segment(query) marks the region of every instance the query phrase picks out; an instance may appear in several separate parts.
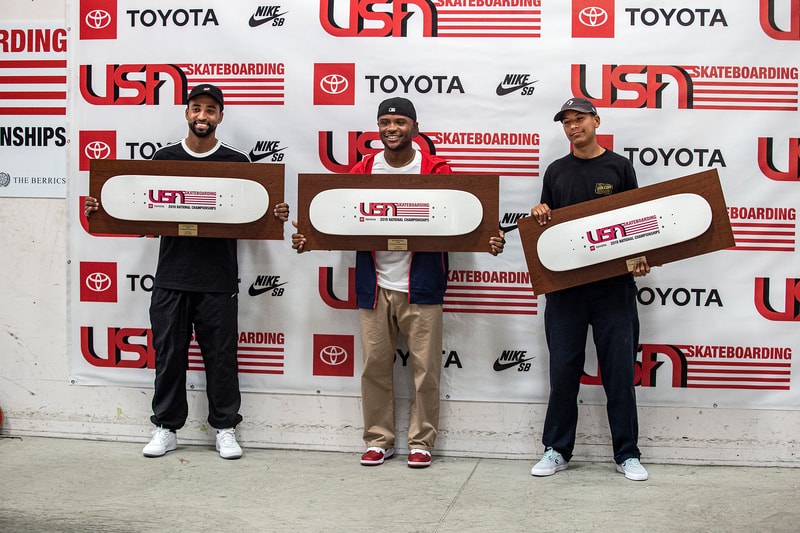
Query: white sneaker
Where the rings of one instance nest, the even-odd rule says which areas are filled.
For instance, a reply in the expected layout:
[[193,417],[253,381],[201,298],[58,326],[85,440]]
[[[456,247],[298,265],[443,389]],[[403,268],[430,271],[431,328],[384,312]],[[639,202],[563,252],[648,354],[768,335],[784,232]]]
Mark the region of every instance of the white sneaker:
[[243,453],[241,448],[236,440],[234,427],[217,430],[216,441],[216,449],[222,458],[227,459],[237,459],[241,457]]
[[648,479],[648,473],[637,458],[629,458],[622,463],[616,465],[616,470],[619,472],[624,474],[627,479],[637,481],[643,481]]
[[531,470],[531,475],[536,476],[549,476],[566,469],[568,466],[568,461],[564,460],[563,456],[552,448],[548,446],[542,458]]
[[177,438],[176,433],[160,426],[157,426],[152,432],[152,439],[143,449],[143,455],[146,457],[159,457],[164,455],[168,452],[177,449]]

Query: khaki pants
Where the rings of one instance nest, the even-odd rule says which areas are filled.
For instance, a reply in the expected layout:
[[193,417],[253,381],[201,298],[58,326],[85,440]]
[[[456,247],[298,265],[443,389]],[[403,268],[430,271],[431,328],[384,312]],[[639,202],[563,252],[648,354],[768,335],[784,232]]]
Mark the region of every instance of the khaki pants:
[[378,287],[376,310],[359,309],[360,326],[364,360],[361,384],[364,425],[364,440],[368,446],[395,448],[395,406],[393,386],[393,370],[398,331],[403,334],[409,349],[409,364],[413,377],[415,391],[412,399],[408,435],[408,448],[433,449],[438,430],[440,397],[439,391],[442,362],[442,305],[421,305],[408,303],[408,294]]

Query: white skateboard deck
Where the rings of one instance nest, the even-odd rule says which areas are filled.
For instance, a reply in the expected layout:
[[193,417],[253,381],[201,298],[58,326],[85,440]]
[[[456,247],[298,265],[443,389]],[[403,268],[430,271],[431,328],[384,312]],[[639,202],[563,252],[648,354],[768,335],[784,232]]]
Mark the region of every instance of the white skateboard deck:
[[269,206],[269,195],[264,186],[255,181],[236,178],[212,177],[187,177],[152,175],[118,175],[110,178],[102,185],[100,202],[104,210],[112,217],[124,220],[193,223],[214,223],[243,224],[258,220],[265,214]]
[[537,253],[542,266],[552,271],[567,271],[619,258],[628,257],[650,250],[683,242],[701,235],[711,226],[712,210],[707,200],[699,195],[691,193],[681,193],[660,198],[554,225],[542,232],[537,242]]
[[328,189],[312,197],[309,208],[309,219],[314,228],[321,232],[332,235],[417,236],[456,236],[472,232],[482,223],[483,207],[478,198],[467,191],[447,189]]

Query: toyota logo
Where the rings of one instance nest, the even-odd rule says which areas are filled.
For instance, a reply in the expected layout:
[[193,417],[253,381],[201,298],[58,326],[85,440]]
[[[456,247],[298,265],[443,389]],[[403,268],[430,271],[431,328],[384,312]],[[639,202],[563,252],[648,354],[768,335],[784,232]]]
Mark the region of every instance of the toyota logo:
[[581,10],[579,14],[579,21],[586,26],[593,27],[603,26],[608,20],[608,14],[603,8],[591,6],[593,7],[587,7]]
[[320,359],[326,364],[333,366],[337,366],[342,364],[349,358],[346,350],[339,346],[326,346],[320,350]]
[[337,95],[343,93],[349,88],[349,84],[346,78],[339,74],[329,74],[320,80],[320,87],[326,94]]
[[111,279],[109,275],[101,272],[90,273],[86,278],[85,283],[87,288],[95,292],[103,292],[107,290],[111,287]]
[[105,142],[99,141],[94,141],[87,144],[84,150],[86,157],[90,159],[104,159],[108,158],[111,154],[111,150],[109,146]]
[[99,10],[93,10],[88,13],[85,18],[85,22],[88,27],[98,30],[107,27],[111,22],[111,15],[106,11],[97,9]]

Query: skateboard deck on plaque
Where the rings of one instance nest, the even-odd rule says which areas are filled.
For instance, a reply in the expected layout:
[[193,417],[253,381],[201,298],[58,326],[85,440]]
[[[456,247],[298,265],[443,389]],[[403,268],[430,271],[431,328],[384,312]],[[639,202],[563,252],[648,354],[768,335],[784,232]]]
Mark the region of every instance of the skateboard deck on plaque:
[[448,189],[433,190],[411,189],[376,189],[366,190],[341,188],[323,191],[314,196],[309,207],[310,223],[321,232],[334,235],[368,235],[451,236],[467,234],[479,226],[484,215],[480,200],[468,191]]
[[100,203],[111,217],[126,220],[169,222],[241,224],[256,221],[265,214],[269,205],[269,194],[264,186],[254,181],[235,178],[195,177],[183,177],[152,175],[128,175],[116,175],[106,181],[101,188]]
[[298,232],[306,237],[305,250],[375,250],[472,252],[489,250],[489,238],[498,233],[499,189],[499,176],[486,174],[409,175],[386,174],[298,174]]
[[709,228],[712,220],[711,207],[706,199],[694,193],[680,193],[557,224],[547,228],[541,235],[537,243],[537,252],[543,267],[553,271],[563,271],[575,269],[611,260],[635,255],[653,249],[679,243],[701,235]]
[[644,258],[651,267],[735,246],[734,239],[717,170],[712,169],[694,174],[554,210],[550,222],[543,227],[531,216],[518,220],[518,228],[534,292],[542,294],[628,273],[639,258]]
[[90,168],[90,188],[89,195],[99,200],[101,208],[88,218],[90,233],[104,235],[147,235],[192,236],[283,240],[283,225],[274,217],[271,206],[281,202],[284,194],[284,166],[271,164],[146,160],[92,160]]

